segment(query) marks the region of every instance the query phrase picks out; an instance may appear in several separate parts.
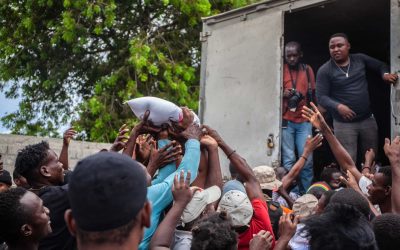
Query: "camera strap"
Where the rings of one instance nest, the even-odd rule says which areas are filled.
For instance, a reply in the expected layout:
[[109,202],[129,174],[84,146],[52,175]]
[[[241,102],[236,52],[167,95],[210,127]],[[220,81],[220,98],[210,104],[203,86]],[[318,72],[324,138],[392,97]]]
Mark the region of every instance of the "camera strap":
[[290,76],[291,79],[292,87],[294,89],[296,89],[296,83],[298,76],[298,70],[296,70],[296,79],[293,79],[292,72],[293,71],[289,68],[288,67]]

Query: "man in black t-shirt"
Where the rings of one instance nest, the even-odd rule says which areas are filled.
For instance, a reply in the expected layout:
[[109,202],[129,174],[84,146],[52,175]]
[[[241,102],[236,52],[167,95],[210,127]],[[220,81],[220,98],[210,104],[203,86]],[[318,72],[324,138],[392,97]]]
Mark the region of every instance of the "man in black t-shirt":
[[68,192],[68,185],[64,183],[64,173],[63,164],[59,162],[58,156],[49,146],[48,142],[42,141],[41,143],[30,145],[18,152],[15,165],[15,171],[26,178],[31,187],[30,191],[36,193],[43,201],[43,205],[47,207],[50,211],[50,219],[53,232],[40,242],[39,249],[75,249],[76,244],[74,237],[71,236],[64,221],[64,214],[66,210],[70,208],[67,192]]
[[334,123],[335,135],[351,156],[355,163],[357,159],[357,150],[361,150],[363,155],[367,150],[372,148],[377,152],[378,137],[376,121],[371,111],[368,89],[368,83],[366,77],[366,70],[372,70],[381,76],[384,81],[391,84],[395,84],[398,78],[397,74],[390,74],[387,66],[382,62],[364,54],[349,54],[350,44],[346,35],[342,33],[338,33],[331,36],[329,43],[329,48],[331,59],[321,66],[317,73],[316,86],[317,94],[317,98],[320,105],[331,113],[334,119]]

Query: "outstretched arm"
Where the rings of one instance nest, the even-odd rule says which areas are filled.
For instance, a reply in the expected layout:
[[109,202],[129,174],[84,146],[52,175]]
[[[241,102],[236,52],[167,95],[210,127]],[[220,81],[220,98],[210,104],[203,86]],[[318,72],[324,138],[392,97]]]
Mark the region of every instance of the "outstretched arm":
[[63,165],[63,169],[66,170],[70,169],[69,168],[68,157],[68,151],[70,140],[71,140],[73,136],[75,136],[77,132],[71,127],[64,132],[63,139],[63,145],[60,153],[59,160]]
[[150,249],[154,250],[169,249],[171,245],[177,223],[183,212],[186,206],[190,201],[192,197],[192,193],[190,189],[190,172],[187,172],[186,179],[184,177],[184,171],[182,170],[179,177],[179,182],[178,179],[178,175],[175,175],[174,180],[174,184],[172,188],[172,192],[174,199],[174,203],[171,209],[170,209],[160,225],[158,227],[150,243]]
[[306,142],[304,146],[303,154],[298,160],[288,173],[282,178],[282,184],[283,188],[287,191],[291,184],[298,176],[305,164],[310,154],[318,147],[322,145],[323,136],[320,134],[318,134],[312,138],[307,138]]
[[203,128],[207,131],[205,132],[212,137],[217,141],[218,145],[224,152],[243,180],[246,184],[245,186],[247,194],[250,200],[257,198],[263,199],[263,193],[259,183],[252,170],[245,160],[223,140],[217,132],[209,127],[203,124]]
[[351,172],[358,182],[362,175],[358,170],[355,165],[355,164],[349,154],[344,148],[334,135],[315,105],[311,102],[312,109],[305,106],[303,106],[302,114],[304,118],[307,118],[313,126],[319,129],[328,142],[333,153],[340,166],[346,171],[347,169]]
[[391,194],[392,210],[393,213],[400,214],[400,137],[396,136],[394,140],[391,143],[390,140],[386,138],[385,141],[384,150],[386,155],[389,159],[392,171],[392,189]]

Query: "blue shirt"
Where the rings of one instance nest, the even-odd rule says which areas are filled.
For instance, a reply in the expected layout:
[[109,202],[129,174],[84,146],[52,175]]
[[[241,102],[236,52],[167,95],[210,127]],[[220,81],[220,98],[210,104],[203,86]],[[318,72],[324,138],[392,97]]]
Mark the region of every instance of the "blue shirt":
[[[192,139],[188,139],[185,145],[185,154],[178,168],[175,171],[175,162],[170,163],[160,170],[155,182],[152,182],[152,186],[148,187],[147,199],[151,202],[152,206],[151,223],[150,227],[145,230],[143,239],[139,247],[140,250],[148,249],[151,238],[157,228],[160,221],[160,217],[165,208],[173,201],[172,188],[174,177],[177,174],[183,169],[186,173],[189,169],[191,173],[191,181],[192,183],[197,176],[200,159],[200,144],[198,140]],[[166,145],[169,140],[164,140],[158,144],[160,145]],[[163,177],[169,173],[169,174],[164,180]],[[174,172],[170,172],[173,168]]]

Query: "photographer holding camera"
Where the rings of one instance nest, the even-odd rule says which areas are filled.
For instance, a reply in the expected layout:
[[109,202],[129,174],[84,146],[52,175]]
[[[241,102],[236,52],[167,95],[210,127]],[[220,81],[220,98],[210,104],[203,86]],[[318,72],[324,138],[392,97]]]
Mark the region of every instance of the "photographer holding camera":
[[307,120],[303,118],[301,113],[302,107],[311,101],[315,102],[315,78],[312,68],[308,65],[299,63],[303,55],[301,45],[297,42],[292,41],[286,44],[285,49],[285,60],[283,78],[283,107],[282,112],[283,116],[282,127],[282,164],[285,169],[290,170],[297,160],[296,155],[305,161],[305,165],[300,174],[300,181],[298,184],[298,190],[292,190],[303,195],[311,184],[313,177],[313,162],[312,155],[307,157],[303,156],[303,149],[308,136],[312,136],[312,126]]

